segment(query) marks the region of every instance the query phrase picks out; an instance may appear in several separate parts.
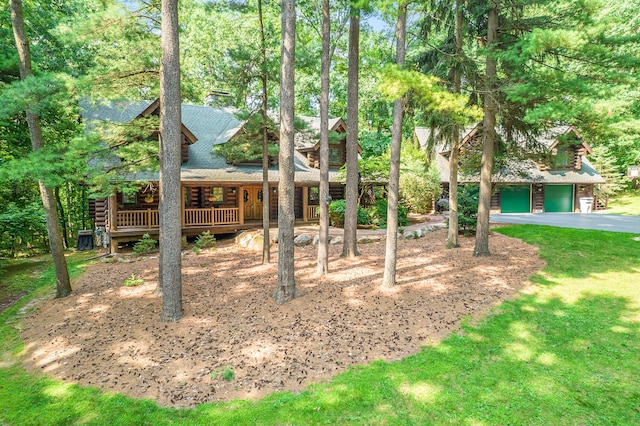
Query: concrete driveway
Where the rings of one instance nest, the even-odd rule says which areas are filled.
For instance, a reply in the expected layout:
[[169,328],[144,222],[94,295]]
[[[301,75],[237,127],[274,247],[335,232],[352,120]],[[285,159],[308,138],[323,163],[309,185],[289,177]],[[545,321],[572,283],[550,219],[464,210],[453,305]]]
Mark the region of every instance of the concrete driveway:
[[640,234],[640,216],[633,216],[595,213],[539,213],[533,214],[529,213],[515,214],[490,214],[490,223],[526,224],[547,225],[561,227],[586,229],[633,233]]

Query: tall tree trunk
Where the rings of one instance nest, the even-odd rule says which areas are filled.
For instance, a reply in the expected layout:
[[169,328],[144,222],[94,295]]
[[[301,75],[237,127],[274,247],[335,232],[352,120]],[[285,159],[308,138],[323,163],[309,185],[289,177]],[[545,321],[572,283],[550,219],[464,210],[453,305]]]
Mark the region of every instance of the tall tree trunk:
[[258,0],[259,29],[260,33],[261,65],[261,72],[260,76],[262,87],[261,103],[262,126],[262,150],[263,154],[262,161],[263,185],[263,248],[262,265],[270,264],[270,207],[269,184],[269,175],[268,170],[269,166],[268,145],[267,110],[267,77],[266,42],[263,21],[262,0]]
[[322,0],[322,32],[321,77],[320,108],[320,146],[319,150],[320,162],[320,175],[319,198],[320,208],[317,271],[317,275],[325,275],[329,272],[328,261],[329,219],[328,212],[329,196],[329,172],[328,109],[330,81],[330,64],[331,60],[330,43],[330,33],[331,29],[330,20],[330,9],[329,0]]
[[278,282],[275,297],[276,303],[281,304],[291,300],[296,296],[294,269],[294,223],[295,219],[294,202],[295,191],[294,184],[294,83],[295,57],[295,27],[296,21],[295,0],[282,0],[281,22],[282,26],[280,110],[280,137],[279,170],[280,179],[278,187],[279,208],[278,213]]
[[[451,144],[451,151],[449,159],[449,167],[450,171],[449,182],[449,218],[448,239],[446,245],[447,248],[452,248],[459,247],[459,243],[458,236],[459,232],[458,221],[458,213],[459,209],[458,200],[458,170],[460,134],[460,127],[457,123],[454,127]],[[454,91],[457,95],[461,93],[461,72],[463,35],[462,30],[463,21],[462,6],[462,0],[456,0],[455,23],[455,34],[456,50],[453,79],[454,79]]]
[[360,10],[351,5],[349,36],[348,64],[347,122],[346,157],[346,180],[345,197],[346,201],[344,227],[344,239],[342,257],[353,258],[359,255],[357,248],[357,220],[358,198],[358,99],[359,57],[359,44]]
[[483,146],[481,163],[480,186],[475,247],[474,256],[490,256],[489,243],[489,224],[490,204],[492,187],[491,180],[494,152],[494,147],[496,136],[495,131],[497,104],[495,96],[497,73],[497,61],[495,55],[498,25],[498,0],[491,0],[488,14],[487,39],[486,77],[486,87],[484,99]]
[[161,320],[176,322],[183,316],[181,270],[181,221],[182,204],[180,175],[181,161],[181,107],[178,14],[178,0],[162,0],[161,42],[162,50],[160,81],[160,195],[159,209],[160,231],[160,257],[161,273],[159,277],[163,298]]
[[[44,181],[39,179],[39,188],[44,209],[50,249],[52,254],[56,278],[56,298],[62,298],[68,296],[72,291],[66,262],[54,194],[52,188],[45,186]],[[12,25],[19,58],[20,76],[23,81],[33,74],[30,55],[29,44],[26,34],[21,0],[11,0],[10,4]],[[26,117],[31,138],[32,150],[36,151],[44,147],[42,132],[39,116],[28,108],[26,112]]]
[[[403,97],[394,102],[390,168],[388,199],[387,222],[387,236],[386,241],[385,264],[382,285],[384,287],[393,287],[396,283],[396,276],[398,217],[398,204],[400,165],[402,134],[403,110]],[[399,4],[396,32],[397,45],[396,52],[396,62],[400,67],[404,67],[406,52],[406,32],[407,10],[406,2]]]
[[77,222],[76,209],[74,209],[74,205],[72,199],[76,194],[72,191],[70,183],[67,180],[65,183],[65,190],[66,198],[65,196],[66,212],[66,220],[68,231],[68,238],[73,240],[74,231],[75,231],[77,227]]
[[61,228],[61,233],[63,241],[63,249],[69,249],[68,229],[67,225],[65,209],[60,196],[60,190],[58,185],[54,189],[54,195],[56,202],[58,213],[59,220],[61,218],[63,219],[59,221]]

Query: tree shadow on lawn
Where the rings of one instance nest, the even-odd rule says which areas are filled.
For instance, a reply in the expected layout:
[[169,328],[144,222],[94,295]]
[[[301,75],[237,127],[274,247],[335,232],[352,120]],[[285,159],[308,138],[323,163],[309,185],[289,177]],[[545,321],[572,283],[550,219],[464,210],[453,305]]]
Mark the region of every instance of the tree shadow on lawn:
[[585,278],[609,272],[640,273],[640,259],[637,254],[640,250],[640,241],[634,240],[638,235],[625,233],[534,225],[512,225],[495,228],[496,232],[521,239],[525,242],[540,247],[539,255],[550,263],[544,270],[545,275],[574,278]]

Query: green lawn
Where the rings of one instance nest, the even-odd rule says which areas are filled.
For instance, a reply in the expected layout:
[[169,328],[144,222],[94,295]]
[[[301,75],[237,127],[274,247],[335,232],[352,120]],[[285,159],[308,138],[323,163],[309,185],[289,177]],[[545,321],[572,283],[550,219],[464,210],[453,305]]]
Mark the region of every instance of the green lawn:
[[[0,424],[29,425],[108,424],[112,425],[217,424],[241,425],[250,424],[378,424],[421,425],[425,424],[478,425],[514,424],[539,425],[617,425],[640,424],[640,255],[640,243],[629,234],[545,227],[528,225],[498,228],[497,232],[521,238],[539,247],[539,253],[547,262],[547,267],[532,278],[534,283],[517,300],[505,303],[495,313],[478,324],[465,326],[464,331],[399,362],[375,362],[365,367],[354,368],[328,383],[314,386],[302,394],[278,393],[256,402],[239,401],[221,404],[205,404],[193,409],[158,408],[152,401],[138,401],[114,394],[107,394],[27,373],[6,354],[0,369]],[[15,308],[0,316],[0,340],[10,353],[21,348],[13,320]]]
[[616,214],[635,215],[640,215],[640,190],[623,193],[611,198],[609,201],[608,209],[604,213]]

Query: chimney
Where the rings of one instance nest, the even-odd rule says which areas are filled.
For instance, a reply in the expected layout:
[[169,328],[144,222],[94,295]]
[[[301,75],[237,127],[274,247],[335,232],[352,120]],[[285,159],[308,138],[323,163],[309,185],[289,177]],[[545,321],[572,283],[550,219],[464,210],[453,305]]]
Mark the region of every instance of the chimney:
[[205,96],[204,102],[205,106],[221,107],[230,106],[232,99],[231,93],[217,90],[212,90],[209,94]]

